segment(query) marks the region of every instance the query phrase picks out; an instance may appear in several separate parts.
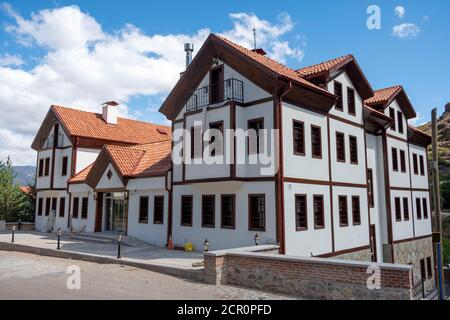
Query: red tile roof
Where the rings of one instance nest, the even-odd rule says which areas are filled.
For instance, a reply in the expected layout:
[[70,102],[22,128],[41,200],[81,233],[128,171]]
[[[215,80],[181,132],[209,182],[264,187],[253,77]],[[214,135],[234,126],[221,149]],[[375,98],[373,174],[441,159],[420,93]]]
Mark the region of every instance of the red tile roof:
[[388,102],[391,98],[402,90],[403,90],[402,86],[399,85],[374,91],[374,96],[366,100],[365,101],[366,104],[370,106],[380,104],[384,104]]
[[328,71],[334,67],[351,59],[353,59],[353,55],[346,55],[341,57],[330,60],[313,65],[302,68],[296,70],[297,74],[302,77],[308,77],[310,76],[319,74],[323,72]]
[[117,125],[112,125],[107,123],[103,120],[102,115],[98,113],[88,112],[70,108],[55,105],[50,107],[67,130],[69,135],[88,138],[119,142],[133,144],[141,144],[171,140],[170,127],[166,126],[151,124],[151,123],[134,120],[119,117],[117,121]]
[[68,183],[81,183],[85,182],[87,176],[90,172],[93,166],[93,164],[89,165],[89,166],[82,170],[77,174],[72,177],[72,178],[68,180]]

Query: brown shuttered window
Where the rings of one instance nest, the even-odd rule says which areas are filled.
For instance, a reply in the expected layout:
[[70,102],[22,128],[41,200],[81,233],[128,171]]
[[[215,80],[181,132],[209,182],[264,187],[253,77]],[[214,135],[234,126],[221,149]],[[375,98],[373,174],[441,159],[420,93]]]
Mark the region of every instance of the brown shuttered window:
[[339,196],[338,198],[339,212],[339,216],[340,226],[343,227],[347,227],[348,225],[348,213],[347,200],[347,196]]
[[349,114],[354,116],[356,115],[355,102],[355,91],[351,88],[347,87],[347,91],[348,107],[348,112]]
[[148,219],[149,203],[149,197],[147,196],[141,196],[139,199],[139,223],[146,224],[148,223]]
[[65,197],[61,197],[60,199],[59,206],[59,217],[64,217],[65,215],[65,202],[66,198]]
[[202,198],[202,227],[209,228],[215,228],[215,196],[213,195],[203,195]]
[[46,198],[45,216],[49,216],[50,211],[51,207],[51,198]]
[[353,164],[358,164],[358,151],[357,138],[354,136],[349,136],[349,140],[350,156],[350,162]]
[[403,211],[404,221],[409,221],[409,213],[408,198],[403,198]]
[[336,145],[337,161],[340,162],[345,162],[345,138],[343,133],[337,132],[336,133]]
[[425,174],[424,156],[420,155],[419,157],[420,161],[419,160],[420,168],[420,175],[424,176]]
[[322,151],[321,132],[321,128],[317,126],[313,125],[311,127],[311,141],[312,157],[314,158],[321,159],[322,157]]
[[361,219],[360,204],[360,200],[359,196],[352,196],[352,213],[353,225],[361,225]]
[[192,222],[193,202],[193,197],[191,196],[182,196],[181,199],[181,225],[184,226],[192,226]]
[[221,135],[221,137],[211,136],[210,137],[209,143],[210,145],[216,141],[217,138],[218,140],[217,145],[215,149],[210,150],[210,155],[211,157],[223,155],[223,146],[224,142],[223,129],[223,121],[219,121],[219,122],[210,123],[209,125],[209,129],[212,130],[216,131],[220,131]]
[[336,103],[336,107],[335,105],[336,110],[343,111],[343,103],[342,84],[336,81],[334,83],[334,93],[337,97]]
[[265,231],[265,195],[249,195],[249,230],[258,231]]
[[73,199],[72,216],[73,218],[77,219],[79,214],[79,199],[80,198],[76,197]]
[[397,114],[398,130],[399,133],[403,133],[404,131],[403,120],[403,116],[402,112],[398,111]]
[[321,229],[325,228],[324,211],[324,202],[323,195],[314,195],[313,198],[314,219],[314,223],[315,229]]
[[392,165],[393,171],[397,171],[399,170],[398,163],[398,153],[396,148],[392,148]]
[[61,171],[62,176],[67,176],[68,166],[68,157],[66,156],[62,158],[62,173]]
[[50,158],[45,158],[45,163],[44,176],[49,176],[50,166]]
[[307,200],[306,195],[296,195],[295,198],[295,206],[296,226],[296,230],[299,231],[303,231],[308,229],[307,218]]
[[422,219],[422,215],[421,200],[420,198],[416,198],[416,211],[417,219],[420,220]]
[[228,229],[234,229],[235,227],[235,195],[222,195],[221,198],[221,228]]
[[294,154],[304,156],[305,154],[305,142],[304,127],[304,123],[300,121],[294,120],[293,121],[293,142]]
[[39,159],[39,165],[38,172],[38,176],[41,177],[43,176],[44,168],[44,159]]
[[264,122],[262,118],[258,119],[253,119],[248,121],[248,136],[249,134],[248,143],[248,154],[259,154],[264,152],[263,145],[262,135],[262,131],[260,131],[264,129]]
[[369,200],[369,204],[370,208],[373,208],[374,206],[374,194],[373,175],[373,171],[372,169],[368,169],[367,174],[368,184]]
[[88,199],[87,197],[83,197],[82,200],[81,217],[83,219],[87,219],[88,217]]
[[43,198],[39,198],[38,201],[38,205],[37,214],[38,216],[42,216],[43,212]]
[[423,209],[423,215],[424,219],[428,219],[428,210],[427,199],[425,198],[422,199]]
[[413,156],[413,171],[415,175],[418,175],[419,174],[418,169],[418,158],[417,154],[414,153]]
[[155,196],[154,198],[153,223],[156,224],[163,224],[164,222],[164,196]]
[[389,115],[393,121],[391,126],[391,130],[395,131],[396,130],[396,126],[395,111],[393,108],[389,108]]
[[398,222],[402,221],[401,205],[401,201],[400,198],[395,198],[395,213],[396,221]]
[[421,278],[422,280],[426,280],[426,272],[425,259],[421,259],[420,262],[420,266]]
[[431,257],[427,257],[426,261],[427,265],[427,273],[428,279],[431,279],[433,275],[432,266],[432,262]]
[[400,167],[402,173],[406,172],[406,162],[405,151],[403,150],[398,151],[400,152]]
[[203,145],[201,127],[199,126],[194,126],[196,127],[191,127],[191,159],[193,159],[202,158],[203,150]]

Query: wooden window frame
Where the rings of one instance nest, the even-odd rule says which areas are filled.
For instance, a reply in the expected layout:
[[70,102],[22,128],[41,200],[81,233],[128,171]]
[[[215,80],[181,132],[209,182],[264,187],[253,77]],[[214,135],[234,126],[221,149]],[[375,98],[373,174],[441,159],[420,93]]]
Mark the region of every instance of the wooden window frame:
[[62,156],[61,167],[61,175],[63,176],[67,176],[68,172],[68,156],[64,156],[63,158]]
[[[149,220],[148,218],[149,216],[149,196],[140,196],[139,199],[139,206],[138,223],[141,224],[148,224]],[[146,202],[145,209],[144,207],[144,203],[142,202]],[[145,218],[142,217],[145,216]]]
[[[180,220],[181,226],[188,227],[192,227],[193,225],[193,196],[191,195],[181,195],[180,202],[181,202],[180,211]],[[184,211],[184,207],[183,203],[184,199],[190,199],[191,203],[190,208],[191,212],[190,213],[190,223],[187,223],[183,222]]]
[[[212,151],[211,150],[210,157],[223,156],[224,154],[225,145],[224,126],[224,121],[222,120],[219,121],[217,121],[209,123],[209,128],[207,129],[212,129],[219,130],[222,134],[222,144],[221,153],[217,153],[215,149],[213,150],[214,152],[214,156]],[[212,138],[210,135],[209,140],[209,144],[210,144],[214,141],[211,141],[211,137]],[[210,128],[215,126],[219,126],[220,128],[221,129],[215,128]]]
[[[294,202],[295,217],[296,232],[307,231],[308,229],[308,206],[307,195],[305,194],[295,194],[294,198],[295,204]],[[297,198],[300,197],[304,198],[304,204],[305,210],[304,214],[305,216],[304,218],[305,222],[305,226],[300,226],[299,227],[297,215],[300,213],[297,210]]]
[[423,155],[419,155],[419,162],[420,174],[421,176],[425,176],[425,162],[424,157]]
[[406,152],[403,150],[399,149],[400,159],[400,172],[405,173],[406,173]]
[[[258,155],[264,152],[264,147],[263,145],[261,149],[261,141],[260,132],[258,131],[256,133],[256,152],[250,152],[250,138],[248,135],[247,140],[247,154],[250,155]],[[265,126],[264,119],[264,117],[259,117],[261,118],[256,118],[247,120],[247,133],[249,133],[251,123],[261,122],[261,127],[259,130],[264,130]]]
[[404,221],[408,221],[410,220],[409,205],[409,199],[407,197],[403,197],[402,201],[403,209],[403,217]]
[[80,218],[84,220],[86,220],[88,219],[89,211],[89,198],[87,197],[82,197],[81,200],[81,214]]
[[428,208],[428,202],[427,198],[422,198],[422,211],[423,219],[428,219],[429,215]]
[[389,110],[389,117],[393,120],[392,124],[390,128],[392,131],[396,131],[396,113],[394,108],[390,107]]
[[49,197],[45,198],[45,213],[44,213],[46,217],[48,217],[50,213],[51,207],[51,199],[52,198]]
[[[201,211],[202,223],[202,228],[210,228],[214,229],[216,224],[216,218],[215,220],[216,210],[216,196],[213,194],[209,194],[211,195],[202,195]],[[205,199],[213,199],[212,214],[212,224],[206,224],[205,221]]]
[[45,159],[44,176],[44,177],[48,177],[50,173],[50,157],[46,157]]
[[[313,194],[313,209],[314,225],[314,229],[316,230],[320,230],[325,229],[325,214],[324,199],[324,195],[315,194],[314,196]],[[320,206],[321,204],[320,212],[316,212],[316,200],[320,200]],[[322,221],[322,225],[317,224],[317,214],[320,214],[320,220]]]
[[56,197],[52,197],[51,200],[52,198],[51,203],[51,210],[54,211],[55,211],[55,217],[57,217],[57,211],[58,207],[57,204],[58,198]]
[[[266,204],[267,206],[266,199],[266,195],[264,194],[249,194],[248,197],[248,230],[251,231],[256,231],[265,232],[266,228]],[[256,227],[252,226],[252,218],[251,220],[252,215],[252,211],[251,202],[252,204],[251,198],[262,197],[264,202],[264,209],[262,223],[263,227]]]
[[[348,113],[349,115],[356,116],[356,96],[355,91],[353,88],[349,87],[347,87],[347,97]],[[351,99],[349,98],[352,97]],[[352,108],[351,107],[352,104]],[[351,102],[352,100],[352,103]]]
[[398,222],[402,222],[402,218],[401,201],[402,201],[400,197],[395,197],[394,200],[394,215],[397,223]]
[[[338,98],[337,100],[336,98],[335,110],[343,112],[344,111],[343,100],[343,86],[341,82],[335,81],[334,82],[334,93]],[[338,87],[340,89],[338,90]]]
[[[164,224],[164,211],[165,199],[164,195],[155,195],[153,198],[153,224],[161,225]],[[161,220],[157,219],[157,217],[159,214],[160,216]],[[162,202],[160,206],[159,206],[158,202],[160,201]],[[161,210],[161,212],[157,212],[160,210]]]
[[395,172],[399,172],[398,149],[394,147],[392,147],[391,150],[392,166],[392,170]]
[[[234,194],[222,194],[221,197],[221,208],[220,206],[221,214],[221,229],[233,229],[233,231],[236,227],[236,195]],[[232,198],[233,203],[232,210],[232,225],[229,226],[225,225],[224,224],[224,199],[229,197]]]
[[38,197],[38,205],[37,214],[38,216],[42,216],[43,214],[43,208],[44,202],[44,198],[40,197],[39,199]]
[[418,160],[418,155],[415,153],[413,153],[413,171],[414,175],[419,175]]
[[422,220],[423,216],[422,211],[422,203],[421,198],[417,198],[415,199],[416,201],[416,214],[417,220]]
[[[358,160],[359,162],[358,155],[358,140],[356,136],[350,135],[349,136],[349,155],[350,163],[354,165],[358,165]],[[355,162],[353,158],[352,160],[352,138],[354,141],[354,146],[356,154],[356,160]]]
[[397,111],[397,124],[398,132],[402,134],[404,133],[403,115],[403,113],[401,111]]
[[[311,125],[311,154],[312,158],[317,159],[321,159],[323,158],[322,145],[322,128],[319,126],[315,125]],[[314,129],[316,129],[318,130],[319,148],[319,154],[315,154],[314,152],[315,148],[314,149],[313,139],[314,135],[313,133]]]
[[[337,132],[335,133],[336,143],[336,158],[337,162],[344,163],[346,162],[345,139],[345,134],[341,132]],[[339,140],[338,137],[342,137],[342,154],[341,152],[342,158],[340,156],[338,140]]]
[[375,203],[373,179],[373,169],[369,168],[367,170],[367,178],[368,192],[369,192],[368,196],[369,206],[370,208],[374,208],[375,207]]
[[79,217],[79,207],[80,209],[79,202],[80,197],[75,197],[73,198],[72,209],[72,216],[74,219],[78,219]]
[[[299,156],[305,156],[306,154],[305,135],[305,125],[303,121],[301,121],[293,119],[292,123],[293,137],[293,154]],[[300,153],[297,149],[296,151],[296,142],[295,135],[296,129],[295,125],[299,123],[302,127],[302,147],[303,151],[301,152]]]
[[[348,197],[345,195],[339,195],[338,198],[338,205],[339,223],[340,227],[347,227],[349,226],[348,209]],[[341,212],[341,201],[344,201],[345,203],[345,212]],[[346,221],[343,221],[343,217],[345,217]]]
[[[360,226],[361,224],[361,206],[360,197],[359,195],[355,195],[351,197],[352,201],[352,222],[353,226]],[[355,212],[355,202],[358,204],[357,208],[358,208],[357,212],[356,210]],[[359,219],[355,220],[355,216],[359,217],[357,218]]]
[[65,216],[66,198],[64,197],[60,197],[59,202],[59,213],[58,215],[60,218]]
[[43,177],[44,175],[44,158],[40,158],[42,159],[39,159],[38,177]]

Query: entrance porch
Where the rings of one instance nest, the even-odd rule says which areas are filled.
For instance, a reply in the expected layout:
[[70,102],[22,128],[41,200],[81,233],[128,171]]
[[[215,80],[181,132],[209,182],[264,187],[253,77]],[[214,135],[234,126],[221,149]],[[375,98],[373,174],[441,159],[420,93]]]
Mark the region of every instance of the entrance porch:
[[108,232],[121,233],[126,235],[128,230],[128,192],[124,190],[115,191],[97,192],[96,201],[96,205],[95,232]]

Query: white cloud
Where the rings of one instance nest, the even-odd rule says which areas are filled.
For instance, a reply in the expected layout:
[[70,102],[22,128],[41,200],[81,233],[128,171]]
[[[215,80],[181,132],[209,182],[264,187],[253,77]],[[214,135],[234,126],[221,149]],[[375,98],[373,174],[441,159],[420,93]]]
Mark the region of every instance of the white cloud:
[[[95,18],[73,6],[40,11],[32,14],[28,19],[18,15],[10,5],[2,5],[4,11],[12,18],[13,22],[5,26],[5,30],[13,35],[19,44],[28,47],[38,47],[46,51],[33,68],[25,69],[22,60],[18,57],[3,55],[4,61],[0,66],[0,111],[2,115],[0,119],[0,160],[10,154],[17,165],[35,163],[35,155],[30,146],[35,134],[51,103],[71,106],[90,111],[100,111],[100,103],[110,100],[117,100],[124,106],[120,109],[122,114],[131,117],[141,116],[142,112],[155,113],[155,104],[144,106],[139,110],[128,110],[127,105],[133,97],[147,96],[165,97],[179,78],[179,74],[184,68],[184,60],[183,43],[193,42],[197,53],[210,31],[204,28],[192,34],[148,35],[135,26],[129,24],[111,33],[105,32]],[[243,13],[234,13],[230,15],[233,23],[233,29],[220,32],[232,40],[252,48],[253,36],[251,29],[255,27],[258,31],[258,46],[263,47],[275,58],[284,61],[288,58],[301,59],[303,53],[300,48],[292,46],[281,37],[293,29],[293,22],[288,14],[279,15],[276,25],[260,19],[253,14]],[[152,110],[145,111],[146,106]]]
[[402,6],[396,6],[394,10],[395,14],[398,18],[403,19],[405,17],[406,9]]
[[24,64],[24,62],[21,58],[21,57],[17,55],[3,54],[4,55],[0,55],[0,67],[15,66],[20,66]]
[[427,122],[423,122],[423,118],[421,114],[419,113],[416,114],[418,115],[414,118],[409,120],[408,122],[413,126],[419,126],[424,124]]
[[416,38],[419,34],[421,30],[418,26],[412,23],[404,23],[399,25],[395,25],[393,28],[393,36],[403,39],[411,39]]

